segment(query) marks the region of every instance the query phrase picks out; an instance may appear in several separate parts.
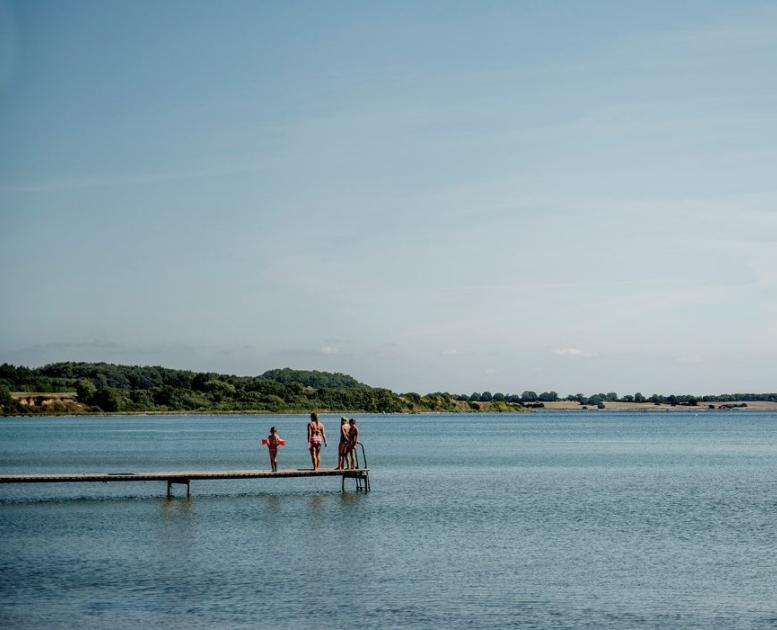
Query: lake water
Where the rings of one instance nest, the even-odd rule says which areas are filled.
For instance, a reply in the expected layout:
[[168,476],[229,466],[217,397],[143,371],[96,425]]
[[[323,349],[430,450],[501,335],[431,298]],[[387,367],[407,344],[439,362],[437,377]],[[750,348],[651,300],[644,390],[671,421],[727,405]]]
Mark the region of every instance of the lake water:
[[[777,414],[748,412],[638,413],[591,412],[512,415],[364,416],[360,423],[372,473],[372,493],[340,492],[339,478],[194,481],[191,498],[165,499],[165,482],[0,486],[0,626],[12,628],[350,628],[777,628]],[[273,423],[289,444],[280,450],[280,468],[310,466],[305,445],[305,417],[196,416],[9,419],[0,421],[0,473],[268,468],[267,453],[256,444]],[[329,434],[336,435],[338,419],[324,417]],[[334,445],[324,452],[324,466],[334,465]]]

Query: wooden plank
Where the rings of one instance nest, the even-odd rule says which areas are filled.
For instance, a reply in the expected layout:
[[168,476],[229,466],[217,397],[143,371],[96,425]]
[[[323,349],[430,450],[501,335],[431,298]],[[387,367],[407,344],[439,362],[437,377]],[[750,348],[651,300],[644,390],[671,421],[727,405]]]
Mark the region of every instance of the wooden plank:
[[88,473],[27,474],[17,475],[0,475],[0,483],[56,483],[67,482],[71,483],[90,482],[135,481],[182,481],[216,479],[284,478],[301,477],[336,476],[353,478],[358,477],[367,477],[368,469],[343,470],[333,469],[320,469],[315,471],[311,469],[288,469],[275,472],[263,470],[190,471],[148,472]]

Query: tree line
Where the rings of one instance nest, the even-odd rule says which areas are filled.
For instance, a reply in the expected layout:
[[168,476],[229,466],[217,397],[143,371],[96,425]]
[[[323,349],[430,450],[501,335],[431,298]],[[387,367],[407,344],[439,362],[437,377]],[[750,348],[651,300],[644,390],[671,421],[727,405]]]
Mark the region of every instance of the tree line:
[[328,372],[284,369],[270,370],[258,376],[240,376],[172,369],[155,366],[128,366],[102,363],[63,362],[34,368],[4,364],[0,367],[0,401],[4,413],[26,413],[35,410],[12,397],[9,392],[76,392],[78,404],[88,411],[98,412],[185,411],[262,411],[279,412],[315,409],[324,410],[351,410],[365,412],[405,412],[409,408],[400,397],[387,389],[370,387],[345,374]]
[[[509,411],[561,400],[556,391],[537,392],[525,390],[521,394],[483,391],[466,394],[435,392],[423,395],[413,392],[398,394],[384,388],[371,387],[346,374],[312,370],[274,369],[257,376],[241,376],[173,369],[156,366],[130,366],[105,363],[61,362],[37,368],[0,364],[0,411],[5,414],[60,411],[85,411],[89,412],[242,411],[288,412],[309,410],[366,412],[379,413],[482,410]],[[584,405],[602,406],[607,402],[646,402],[695,406],[699,403],[765,400],[777,402],[777,394],[738,393],[702,396],[653,394],[647,397],[640,393],[619,396],[616,392],[568,395],[565,399]],[[77,408],[56,401],[45,409],[25,404],[10,392],[75,393]]]

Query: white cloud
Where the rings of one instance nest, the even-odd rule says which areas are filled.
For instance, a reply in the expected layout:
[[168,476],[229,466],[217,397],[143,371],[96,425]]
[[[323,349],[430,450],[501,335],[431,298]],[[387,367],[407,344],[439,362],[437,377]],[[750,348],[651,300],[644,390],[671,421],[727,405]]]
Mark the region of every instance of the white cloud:
[[330,345],[325,345],[320,349],[320,353],[329,355],[332,354],[338,354],[340,351],[338,347]]
[[575,348],[569,348],[554,349],[550,352],[558,356],[569,357],[593,357],[598,355],[596,353]]

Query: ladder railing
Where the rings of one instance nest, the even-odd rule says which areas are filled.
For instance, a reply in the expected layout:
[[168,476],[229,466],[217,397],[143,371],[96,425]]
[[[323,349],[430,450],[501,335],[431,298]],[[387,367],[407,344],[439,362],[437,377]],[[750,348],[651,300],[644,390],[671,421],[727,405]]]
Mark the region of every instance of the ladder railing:
[[358,474],[350,475],[344,474],[342,478],[342,490],[345,491],[345,481],[348,476],[356,480],[356,489],[366,492],[370,492],[371,488],[367,463],[366,452],[363,444],[360,441],[355,444],[360,447],[361,447],[363,466],[360,465],[358,449],[354,448],[354,456],[356,467],[355,469],[344,469],[347,470],[352,470],[359,473]]

